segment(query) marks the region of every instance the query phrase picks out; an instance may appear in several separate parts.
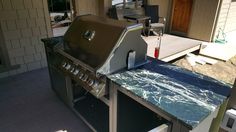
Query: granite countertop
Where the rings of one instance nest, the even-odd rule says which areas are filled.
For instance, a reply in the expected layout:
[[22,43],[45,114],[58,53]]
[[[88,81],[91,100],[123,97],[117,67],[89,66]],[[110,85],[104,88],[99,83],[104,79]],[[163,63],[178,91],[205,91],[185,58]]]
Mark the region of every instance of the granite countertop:
[[[139,97],[144,99],[147,103],[151,103],[153,105],[166,112],[171,116],[176,118],[190,128],[194,128],[204,119],[213,112],[216,108],[220,106],[223,102],[229,95],[231,90],[230,86],[214,79],[203,75],[192,72],[174,65],[153,59],[149,58],[150,62],[136,69],[121,72],[114,74],[108,76],[108,78],[125,89],[129,91],[133,94]],[[57,37],[42,39],[43,42],[50,47],[63,44],[63,36],[59,36],[61,37]]]
[[174,117],[185,125],[192,129],[196,127],[199,123],[218,108],[229,95],[231,90],[230,86],[224,83],[203,75],[192,72],[174,65],[165,63],[154,59],[150,59],[151,62],[140,67],[136,69],[121,72],[110,75],[107,77],[115,83],[121,86],[121,88],[125,89],[129,91],[133,94],[143,99],[148,103],[150,103],[155,106],[164,111],[171,116]]

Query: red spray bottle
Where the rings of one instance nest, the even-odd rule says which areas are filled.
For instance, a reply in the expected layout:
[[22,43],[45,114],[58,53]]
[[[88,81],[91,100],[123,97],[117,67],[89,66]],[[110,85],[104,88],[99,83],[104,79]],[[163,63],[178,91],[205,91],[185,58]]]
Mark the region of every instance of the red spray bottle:
[[161,35],[158,35],[157,38],[157,44],[155,48],[154,55],[155,58],[158,59],[160,52],[161,39]]

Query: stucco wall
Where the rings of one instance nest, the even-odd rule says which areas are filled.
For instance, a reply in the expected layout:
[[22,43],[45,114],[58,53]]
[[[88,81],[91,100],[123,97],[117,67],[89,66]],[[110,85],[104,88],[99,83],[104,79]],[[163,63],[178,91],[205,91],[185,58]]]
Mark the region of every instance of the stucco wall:
[[229,32],[234,31],[236,30],[236,1],[232,2],[231,1],[229,11],[227,15],[226,25],[225,28],[225,32]]
[[[206,41],[210,41],[214,40],[215,36],[217,35],[218,31],[219,28],[223,29],[225,33],[229,32],[234,31],[236,30],[236,2],[230,2],[233,0],[222,0],[222,5],[220,2],[221,0],[194,0],[192,11],[192,16],[189,29],[187,36],[188,37],[192,38]],[[148,4],[156,4],[160,5],[160,15],[166,17],[167,19],[167,24],[166,26],[167,30],[170,25],[171,7],[172,9],[172,0],[148,0]],[[219,12],[219,17],[218,15]]]
[[219,34],[220,30],[224,32],[225,33],[231,32],[232,31],[236,31],[236,2],[231,2],[231,0],[222,0],[222,3],[220,7],[219,12],[217,23],[215,30],[213,41],[214,40],[216,39],[218,34]]
[[225,29],[225,32],[229,32],[234,31],[236,30],[236,0],[235,2],[231,2],[230,5],[229,11],[227,17]]
[[13,75],[24,72],[48,66],[47,65],[45,52],[42,41],[39,39],[47,37],[52,35],[50,27],[49,15],[47,7],[47,0],[0,0],[0,21],[1,31],[3,35],[3,43],[0,44],[6,47],[5,52],[9,57],[10,65],[14,65],[19,64],[21,68],[0,73],[0,77],[5,77],[11,75]]
[[75,0],[76,11],[77,13],[76,12],[77,17],[79,15],[89,14],[98,15],[99,13],[99,1],[97,0]]
[[211,41],[213,33],[214,33],[214,28],[217,16],[217,11],[219,4],[219,0],[195,0],[194,3],[192,17],[188,34],[187,36],[191,38],[193,38],[206,41]]
[[153,5],[159,5],[159,15],[163,17],[168,18],[168,12],[170,0],[148,0],[148,4]]

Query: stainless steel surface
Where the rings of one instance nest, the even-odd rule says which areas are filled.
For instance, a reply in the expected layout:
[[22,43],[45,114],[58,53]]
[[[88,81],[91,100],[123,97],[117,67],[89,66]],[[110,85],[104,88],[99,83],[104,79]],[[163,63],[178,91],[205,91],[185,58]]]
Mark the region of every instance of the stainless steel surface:
[[[118,41],[126,31],[127,30],[127,26],[131,26],[131,24],[128,24],[124,22],[121,22],[110,19],[107,19],[99,17],[88,15],[89,16],[78,17],[75,19],[69,28],[64,37],[65,42],[69,47],[70,51],[67,51],[71,54],[78,59],[82,61],[93,68],[97,68],[103,64],[111,53],[111,52],[116,45]],[[143,28],[139,26],[141,25],[137,25],[138,28]]]
[[[54,50],[61,56],[61,62],[59,65],[60,69],[67,75],[71,77],[87,90],[95,96],[99,98],[105,95],[108,91],[106,85],[106,79],[105,75],[110,74],[119,70],[126,68],[126,67],[133,68],[138,65],[145,63],[146,59],[147,45],[140,35],[142,28],[142,24],[136,24],[124,22],[119,21],[100,17],[91,15],[77,17],[75,20],[74,20],[66,33],[64,37],[64,41],[63,46],[55,46]],[[131,51],[136,54],[131,59],[129,55]],[[132,66],[127,64],[131,64],[127,59],[131,60],[132,59]]]
[[[146,51],[147,45],[142,39],[140,35],[142,28],[142,24],[136,24],[118,21],[90,15],[87,16],[77,17],[73,22],[66,33],[64,37],[65,45],[66,49],[65,52],[69,54],[83,63],[84,67],[89,67],[89,69],[93,69],[97,72],[101,74],[109,74],[126,66],[126,61],[127,55],[129,51],[125,50],[136,50],[138,59],[136,59],[136,63],[143,61],[145,61]],[[116,59],[116,55],[124,54],[125,55]],[[113,66],[114,61],[121,61],[121,63],[116,64]],[[122,49],[124,51],[119,51]],[[123,59],[124,61],[119,60]],[[124,49],[121,47],[125,47]],[[129,38],[126,37],[129,36]]]
[[[130,63],[132,68],[145,64],[146,60],[147,44],[141,37],[142,25],[140,24],[135,24],[113,20],[90,15],[86,16],[80,16],[75,19],[62,40],[63,43],[56,44],[47,51],[54,57],[50,63],[56,67],[65,77],[70,78],[70,83],[67,82],[66,86],[68,95],[65,94],[69,100],[69,102],[65,102],[86,122],[93,131],[97,131],[86,118],[91,114],[89,112],[90,108],[89,103],[84,103],[80,104],[83,100],[87,101],[85,97],[92,98],[97,97],[103,103],[105,103],[106,108],[109,107],[109,113],[103,109],[104,113],[109,114],[109,128],[111,132],[117,131],[117,109],[116,111],[117,103],[117,90],[109,87],[106,76],[115,72],[129,68],[128,67],[128,59],[130,51],[133,52]],[[81,110],[82,108],[87,108],[87,110]],[[105,96],[105,95],[110,93],[110,95]],[[94,110],[94,108],[90,107]]]

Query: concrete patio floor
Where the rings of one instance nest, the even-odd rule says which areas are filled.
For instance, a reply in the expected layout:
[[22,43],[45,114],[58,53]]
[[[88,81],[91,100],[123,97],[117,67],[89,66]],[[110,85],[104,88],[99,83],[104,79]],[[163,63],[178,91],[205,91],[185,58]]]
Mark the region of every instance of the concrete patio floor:
[[64,104],[59,99],[51,89],[49,76],[48,74],[48,70],[45,68],[6,78],[0,79],[0,131],[3,132],[55,132],[59,130],[67,130],[67,132],[90,132],[91,130],[84,124],[80,118],[79,118]]

